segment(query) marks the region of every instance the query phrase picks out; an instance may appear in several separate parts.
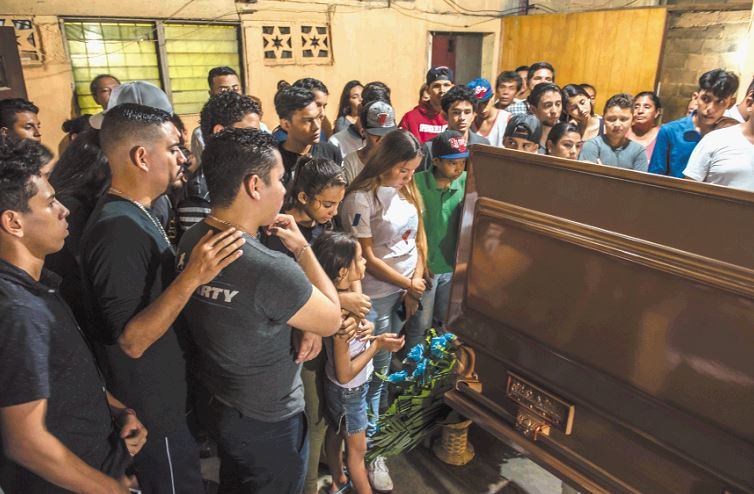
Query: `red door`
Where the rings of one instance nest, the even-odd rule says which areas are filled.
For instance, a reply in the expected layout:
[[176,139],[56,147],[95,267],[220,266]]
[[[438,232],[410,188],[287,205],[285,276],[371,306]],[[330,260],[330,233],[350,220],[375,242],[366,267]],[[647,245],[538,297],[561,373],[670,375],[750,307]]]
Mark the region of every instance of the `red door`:
[[431,67],[445,66],[456,72],[456,35],[445,33],[432,34],[432,48]]

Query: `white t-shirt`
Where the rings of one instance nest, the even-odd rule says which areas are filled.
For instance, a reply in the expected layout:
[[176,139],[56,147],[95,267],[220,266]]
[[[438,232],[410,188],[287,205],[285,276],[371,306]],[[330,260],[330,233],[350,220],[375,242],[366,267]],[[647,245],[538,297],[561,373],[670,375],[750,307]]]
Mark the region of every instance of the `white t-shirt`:
[[[325,367],[326,375],[331,382],[341,387],[349,389],[355,388],[369,381],[373,372],[373,361],[369,360],[365,366],[356,374],[352,380],[345,384],[338,383],[336,375],[334,360],[334,348],[333,337],[324,338],[325,347],[327,355],[327,359]],[[354,338],[349,343],[349,352],[351,359],[361,354],[369,348],[371,342]]]
[[745,122],[745,120],[743,116],[740,112],[738,108],[738,105],[734,105],[734,106],[726,110],[723,117],[727,117],[732,118],[736,120],[741,123]]
[[363,169],[365,165],[364,164],[359,157],[357,151],[355,151],[347,155],[346,155],[343,161],[343,166],[344,172],[346,179],[349,184],[353,182],[354,180]]
[[487,138],[492,146],[503,147],[503,138],[509,120],[511,116],[510,112],[503,110],[498,110],[498,114],[495,122],[488,136],[482,136]]
[[359,136],[355,136],[348,127],[331,136],[328,142],[336,146],[340,149],[342,155],[345,156],[361,148],[364,144],[363,139]]
[[754,191],[754,145],[742,134],[743,124],[714,131],[704,136],[694,149],[683,174],[688,177],[698,181]]
[[[398,189],[391,187],[379,187],[376,195],[370,190],[362,190],[349,193],[343,202],[340,216],[344,230],[359,238],[372,238],[372,248],[375,256],[402,275],[409,277],[414,273],[418,260],[416,237],[419,221],[417,209],[407,200],[400,195]],[[367,272],[362,284],[363,293],[374,298],[381,298],[399,291],[401,287],[377,279]]]

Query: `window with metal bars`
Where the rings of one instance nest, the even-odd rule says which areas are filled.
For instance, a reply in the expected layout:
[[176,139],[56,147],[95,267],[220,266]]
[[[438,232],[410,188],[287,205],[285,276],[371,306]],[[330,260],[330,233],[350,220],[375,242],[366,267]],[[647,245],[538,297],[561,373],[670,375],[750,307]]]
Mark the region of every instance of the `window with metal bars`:
[[207,73],[213,67],[223,65],[231,66],[241,75],[240,69],[241,65],[237,26],[212,24],[184,23],[66,20],[64,26],[72,67],[77,99],[81,113],[95,113],[101,110],[92,98],[89,84],[93,78],[102,73],[112,74],[122,82],[134,80],[146,80],[164,89],[171,99],[175,112],[181,114],[198,113],[208,98]]

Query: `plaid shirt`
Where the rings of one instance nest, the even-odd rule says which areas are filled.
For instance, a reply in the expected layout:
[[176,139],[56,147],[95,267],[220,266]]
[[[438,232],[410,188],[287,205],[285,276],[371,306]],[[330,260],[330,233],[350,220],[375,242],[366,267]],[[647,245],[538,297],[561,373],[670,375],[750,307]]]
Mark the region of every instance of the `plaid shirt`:
[[524,100],[518,100],[520,101],[515,101],[507,107],[505,109],[513,115],[518,114],[528,114],[528,103]]

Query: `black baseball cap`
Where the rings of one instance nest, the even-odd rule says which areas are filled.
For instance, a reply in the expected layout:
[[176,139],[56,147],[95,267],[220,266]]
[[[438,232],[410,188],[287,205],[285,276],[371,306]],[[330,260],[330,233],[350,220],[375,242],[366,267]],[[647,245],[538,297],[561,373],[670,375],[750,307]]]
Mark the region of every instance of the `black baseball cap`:
[[435,137],[432,141],[432,153],[433,157],[445,159],[450,159],[467,158],[469,155],[466,139],[461,132],[453,130],[446,130]]
[[454,79],[454,75],[453,71],[449,68],[445,66],[432,67],[427,73],[426,78],[426,84],[429,86],[434,82],[438,80],[447,80],[453,83]]
[[538,119],[533,115],[527,114],[515,114],[510,119],[506,127],[504,137],[514,137],[523,138],[532,142],[539,144],[542,134],[542,126]]

